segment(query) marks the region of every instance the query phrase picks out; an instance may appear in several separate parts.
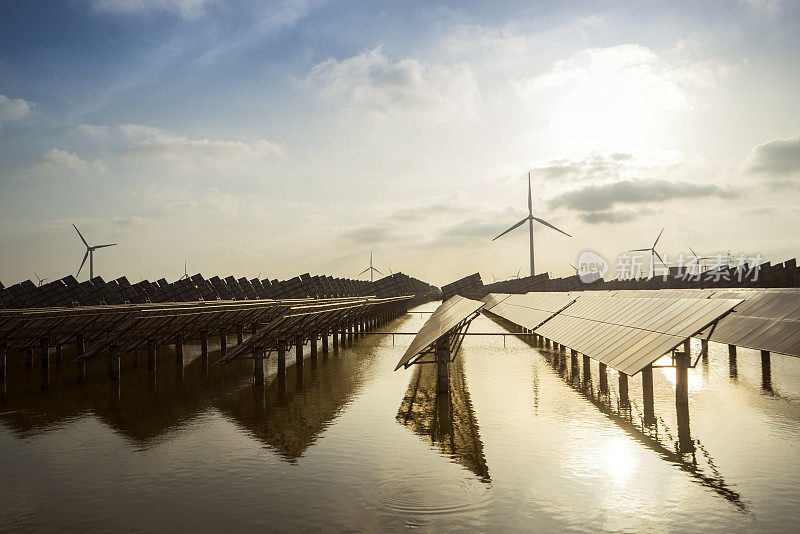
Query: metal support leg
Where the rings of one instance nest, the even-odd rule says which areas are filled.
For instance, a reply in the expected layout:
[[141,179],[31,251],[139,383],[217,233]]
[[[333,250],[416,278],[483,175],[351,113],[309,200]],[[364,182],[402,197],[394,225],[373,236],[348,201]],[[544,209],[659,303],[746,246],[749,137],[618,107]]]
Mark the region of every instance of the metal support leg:
[[644,412],[644,424],[649,426],[655,423],[654,406],[653,373],[652,366],[650,364],[641,371]]
[[676,408],[678,424],[679,444],[679,448],[681,452],[689,452],[693,450],[693,446],[689,431],[688,379],[689,355],[686,351],[675,351],[676,378]]
[[441,394],[449,392],[449,368],[450,356],[449,341],[447,337],[443,337],[437,344],[435,351],[437,366],[437,393]]
[[301,337],[297,336],[295,339],[296,364],[298,368],[303,366],[303,341]]
[[175,343],[176,363],[182,366],[184,362],[183,345],[184,342],[182,334],[177,334],[175,338]]
[[277,372],[280,376],[285,374],[286,361],[285,348],[282,342],[278,341],[277,346],[278,344],[277,353],[278,357],[277,366]]
[[316,359],[318,350],[317,343],[317,334],[315,333],[311,333],[310,342],[310,356],[312,359]]
[[148,371],[155,371],[157,366],[157,351],[158,347],[155,339],[149,338],[147,342],[147,365]]
[[257,385],[264,385],[264,347],[260,346],[256,346],[254,350],[254,383]]
[[327,354],[329,351],[329,342],[328,335],[327,331],[325,331],[322,336],[322,350],[323,354]]
[[738,374],[737,361],[737,349],[735,345],[728,345],[729,353],[729,374],[731,378],[737,378]]
[[120,353],[118,345],[111,345],[109,353],[109,362],[110,380],[120,380]]
[[769,351],[762,350],[761,353],[762,377],[762,388],[766,391],[772,391],[771,376],[771,356]]
[[[78,359],[76,366],[76,377],[78,384],[82,383],[85,379],[85,374],[86,368],[85,361]],[[85,335],[81,333],[76,335],[76,351],[78,356],[82,355],[85,351]]]
[[621,372],[618,373],[619,394],[620,404],[626,407],[629,405],[630,401],[629,396],[628,379],[628,375]]

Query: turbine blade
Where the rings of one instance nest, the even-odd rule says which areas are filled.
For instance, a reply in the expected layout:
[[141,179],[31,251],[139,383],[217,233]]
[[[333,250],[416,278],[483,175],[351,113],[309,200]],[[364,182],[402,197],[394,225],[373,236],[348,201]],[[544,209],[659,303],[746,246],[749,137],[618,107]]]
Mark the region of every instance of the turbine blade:
[[108,247],[118,245],[115,243],[111,243],[113,244],[108,244],[100,245],[92,247],[90,248],[96,249]]
[[668,268],[668,267],[657,251],[653,250],[653,251],[655,255],[661,262],[663,266]]
[[370,270],[369,266],[368,268],[359,273],[357,276],[359,276],[369,271]]
[[376,268],[373,268],[373,272],[374,271],[382,275],[384,274]]
[[529,190],[528,199],[529,215],[532,215],[532,198],[531,177],[531,173],[529,170],[528,176],[528,180]]
[[491,241],[493,241],[501,237],[507,233],[515,229],[523,224],[528,221],[529,217],[525,217],[520,221],[509,228],[496,237]]
[[81,270],[85,263],[89,255],[89,251],[87,248],[87,250],[80,265],[79,269],[76,275],[76,277],[80,274]]
[[663,234],[664,228],[662,228],[661,231],[658,236],[654,243],[652,248],[654,249],[658,242],[662,234]]
[[645,248],[641,249],[632,249],[628,251],[630,252],[634,252],[649,251],[652,249],[650,248]]
[[534,220],[555,230],[569,237],[573,237],[571,235],[561,230],[553,225],[542,219],[534,216],[533,219]]
[[86,247],[89,247],[88,243],[86,241],[80,232],[77,228],[75,224],[73,224],[73,226],[78,234],[80,238]]

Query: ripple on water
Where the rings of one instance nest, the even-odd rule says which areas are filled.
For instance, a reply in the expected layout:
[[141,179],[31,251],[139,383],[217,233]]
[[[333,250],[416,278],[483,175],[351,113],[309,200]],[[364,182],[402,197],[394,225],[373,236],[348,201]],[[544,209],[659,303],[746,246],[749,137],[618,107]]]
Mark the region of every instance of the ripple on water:
[[[385,481],[378,495],[382,506],[394,513],[427,516],[441,514],[454,514],[469,511],[473,512],[486,506],[488,501],[489,485],[476,480],[439,477],[432,475],[416,475]],[[408,526],[421,526],[428,523],[422,518],[415,518]]]

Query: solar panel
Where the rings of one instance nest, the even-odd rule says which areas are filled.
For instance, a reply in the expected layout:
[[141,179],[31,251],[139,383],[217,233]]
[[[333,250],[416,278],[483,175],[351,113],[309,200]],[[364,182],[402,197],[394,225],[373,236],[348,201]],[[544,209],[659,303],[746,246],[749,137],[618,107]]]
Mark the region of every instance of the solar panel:
[[394,370],[404,366],[407,367],[417,355],[427,350],[441,338],[475,316],[476,312],[484,306],[483,302],[468,299],[459,295],[455,295],[446,301],[435,310],[419,331]]
[[576,300],[576,296],[566,293],[531,292],[523,295],[514,294],[505,296],[502,300],[495,302],[490,312],[527,329],[533,330],[545,322],[553,316]]
[[611,297],[600,295],[580,295],[575,302],[537,328],[535,332],[555,342],[587,355],[628,375],[635,374],[731,310],[742,301],[737,299],[704,299],[621,297]]

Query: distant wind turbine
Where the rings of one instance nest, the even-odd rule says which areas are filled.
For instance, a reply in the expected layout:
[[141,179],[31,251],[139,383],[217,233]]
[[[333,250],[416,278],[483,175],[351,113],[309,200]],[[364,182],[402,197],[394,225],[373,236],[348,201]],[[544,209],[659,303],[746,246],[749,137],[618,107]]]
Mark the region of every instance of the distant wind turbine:
[[531,178],[531,174],[529,171],[528,176],[529,187],[528,198],[529,215],[506,230],[492,240],[493,241],[499,238],[527,222],[529,223],[530,255],[530,273],[532,277],[535,273],[534,268],[534,257],[533,224],[534,221],[538,222],[567,236],[572,237],[571,235],[559,229],[543,219],[533,216],[532,205]]
[[569,263],[570,267],[574,270],[575,274],[575,276],[577,276],[579,275],[579,271],[578,267],[574,266],[573,264]]
[[661,231],[651,247],[649,248],[633,249],[628,252],[645,252],[647,251],[651,252],[651,259],[650,278],[654,278],[655,257],[658,257],[664,267],[668,267],[664,261],[655,249],[656,246],[662,234],[663,234],[664,228],[662,228]]
[[40,278],[36,272],[34,272],[34,274],[36,277],[38,281],[38,287],[40,287],[42,286],[44,282],[48,280],[48,278]]
[[78,234],[83,243],[86,247],[86,253],[79,268],[77,275],[76,273],[76,278],[80,273],[88,257],[89,258],[90,264],[90,279],[94,278],[93,273],[93,254],[95,250],[116,245],[116,243],[100,245],[90,246],[75,225],[73,223],[73,226]]
[[702,272],[702,261],[705,260],[713,259],[713,257],[703,257],[699,256],[690,246],[688,247],[692,254],[698,265],[698,269]]
[[377,273],[382,275],[383,277],[383,273],[373,267],[373,255],[371,251],[370,256],[370,263],[369,267],[357,275],[359,276],[367,272],[369,272],[370,276],[370,280],[372,283],[373,279],[373,276],[374,272],[378,272]]
[[185,260],[185,265],[184,274],[180,279],[179,277],[179,281],[185,279],[189,279],[190,277],[188,276],[187,267],[187,263]]

